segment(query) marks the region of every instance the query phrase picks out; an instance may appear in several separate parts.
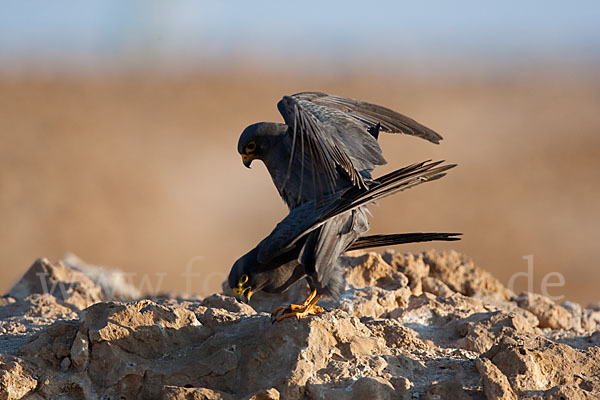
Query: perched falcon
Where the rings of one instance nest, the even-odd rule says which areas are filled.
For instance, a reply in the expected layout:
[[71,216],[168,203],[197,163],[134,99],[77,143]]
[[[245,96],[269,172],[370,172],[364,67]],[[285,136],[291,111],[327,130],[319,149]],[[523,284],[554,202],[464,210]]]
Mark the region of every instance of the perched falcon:
[[[230,272],[228,282],[239,300],[248,302],[253,293],[263,291],[279,294],[300,279],[307,278],[312,294],[301,304],[278,308],[273,313],[274,321],[293,316],[300,318],[323,309],[315,305],[324,294],[337,299],[343,288],[343,274],[337,262],[339,255],[348,250],[393,244],[437,240],[458,240],[455,233],[418,233],[389,235],[361,236],[362,230],[355,227],[366,219],[362,210],[364,205],[417,185],[443,177],[446,171],[456,165],[444,165],[440,162],[422,162],[394,171],[375,180],[365,181],[365,187],[353,186],[333,192],[319,200],[310,200],[292,209],[273,231],[252,250],[236,261]],[[321,230],[334,219],[346,222],[335,230]],[[334,245],[323,247],[323,243]]]

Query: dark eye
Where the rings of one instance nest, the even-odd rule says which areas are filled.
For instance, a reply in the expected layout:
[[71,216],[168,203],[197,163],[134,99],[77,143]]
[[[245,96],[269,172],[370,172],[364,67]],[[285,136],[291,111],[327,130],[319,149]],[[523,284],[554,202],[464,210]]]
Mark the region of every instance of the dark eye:
[[244,283],[245,285],[246,281],[247,283],[249,278],[248,275],[245,274],[240,277],[239,283],[243,285]]
[[256,143],[253,141],[250,141],[246,147],[246,152],[250,153],[254,151],[255,151],[256,147]]

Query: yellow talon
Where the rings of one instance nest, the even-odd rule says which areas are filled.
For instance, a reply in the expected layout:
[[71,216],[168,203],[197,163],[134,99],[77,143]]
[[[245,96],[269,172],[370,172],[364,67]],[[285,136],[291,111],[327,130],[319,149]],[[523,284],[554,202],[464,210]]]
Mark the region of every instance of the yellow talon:
[[316,290],[313,290],[304,301],[303,303],[299,305],[295,304],[291,304],[288,306],[281,306],[274,310],[271,314],[272,317],[275,317],[280,311],[285,310],[293,311],[306,308],[310,303],[310,302],[316,295]]
[[282,310],[284,310],[284,314],[276,318],[273,322],[279,322],[286,318],[295,317],[299,319],[303,318],[309,315],[319,313],[325,310],[321,307],[315,304],[321,299],[322,295],[317,295],[314,289],[304,302],[300,305],[291,304],[290,306],[286,307],[280,307],[275,310],[272,314],[272,319]]

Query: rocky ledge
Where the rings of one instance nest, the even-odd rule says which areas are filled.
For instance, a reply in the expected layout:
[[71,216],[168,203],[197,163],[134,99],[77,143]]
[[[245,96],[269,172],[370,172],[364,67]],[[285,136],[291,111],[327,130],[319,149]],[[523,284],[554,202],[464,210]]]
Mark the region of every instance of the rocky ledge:
[[68,260],[53,263],[39,258],[7,295],[0,299],[0,399],[423,399],[600,399],[600,310],[566,302],[560,305],[543,296],[531,293],[516,295],[464,256],[454,252],[427,252],[415,255],[386,252],[382,255],[374,253],[354,253],[343,258],[347,287],[338,303],[324,304],[329,311],[300,320],[290,319],[272,325],[268,311],[284,302],[301,301],[308,292],[306,284],[298,284],[282,296],[255,294],[253,307],[237,302],[225,292],[202,299],[183,299],[168,295],[150,299],[127,287],[118,273]]

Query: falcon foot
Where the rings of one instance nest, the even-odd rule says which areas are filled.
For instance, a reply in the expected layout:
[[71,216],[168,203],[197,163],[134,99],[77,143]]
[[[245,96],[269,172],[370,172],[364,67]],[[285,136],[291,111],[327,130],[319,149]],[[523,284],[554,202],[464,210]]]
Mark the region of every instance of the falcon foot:
[[[315,304],[321,299],[322,295],[318,295],[314,289],[303,303],[299,305],[295,304],[291,304],[288,306],[282,306],[273,311],[271,315],[272,323],[279,322],[286,318],[295,317],[299,319],[303,318],[309,315],[320,313],[325,310],[321,307]],[[282,314],[278,316],[281,311]]]

